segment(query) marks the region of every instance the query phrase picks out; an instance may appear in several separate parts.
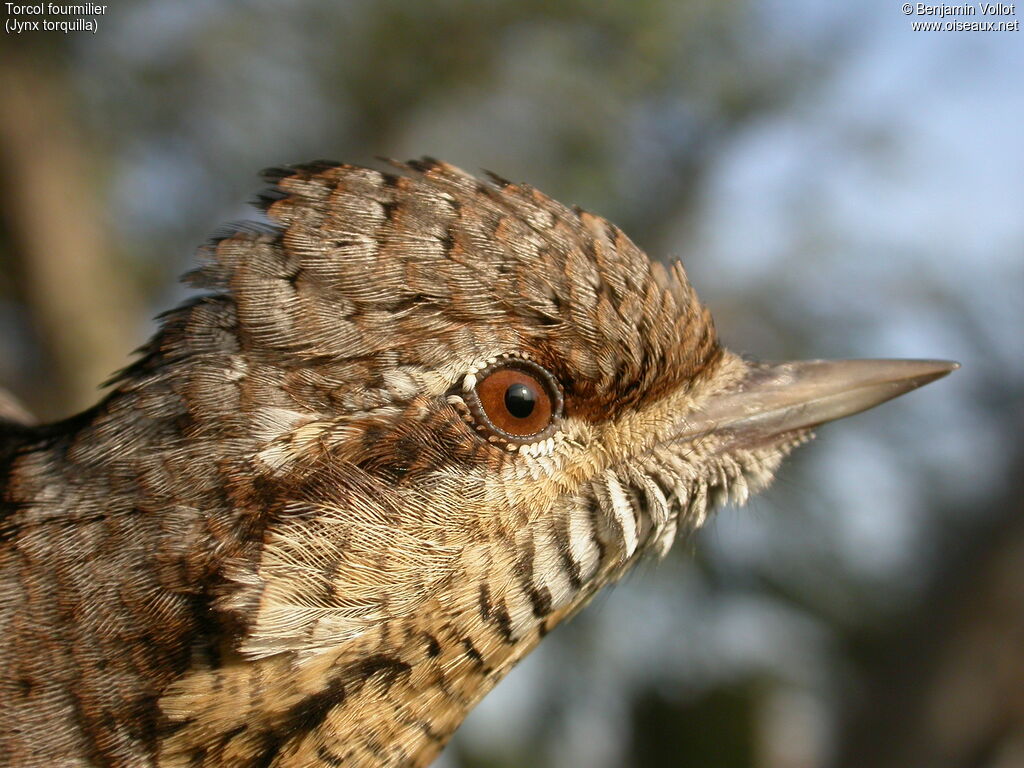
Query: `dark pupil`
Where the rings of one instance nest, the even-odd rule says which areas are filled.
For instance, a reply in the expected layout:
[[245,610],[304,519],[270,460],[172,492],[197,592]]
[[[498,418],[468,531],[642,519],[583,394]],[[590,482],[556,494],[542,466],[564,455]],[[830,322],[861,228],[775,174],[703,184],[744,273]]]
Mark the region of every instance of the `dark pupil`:
[[509,413],[516,418],[523,419],[527,418],[534,410],[536,399],[536,393],[528,387],[522,384],[517,383],[509,386],[505,393],[504,399],[505,405]]

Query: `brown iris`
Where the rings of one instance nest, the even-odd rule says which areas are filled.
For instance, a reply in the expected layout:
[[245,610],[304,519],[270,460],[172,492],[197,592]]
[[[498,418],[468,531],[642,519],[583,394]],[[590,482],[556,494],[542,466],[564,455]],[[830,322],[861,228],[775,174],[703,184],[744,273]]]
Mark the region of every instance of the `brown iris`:
[[538,365],[524,360],[506,359],[492,365],[477,374],[477,383],[467,400],[480,425],[498,438],[511,442],[530,442],[545,438],[549,435],[561,410],[562,400],[557,384],[551,375]]

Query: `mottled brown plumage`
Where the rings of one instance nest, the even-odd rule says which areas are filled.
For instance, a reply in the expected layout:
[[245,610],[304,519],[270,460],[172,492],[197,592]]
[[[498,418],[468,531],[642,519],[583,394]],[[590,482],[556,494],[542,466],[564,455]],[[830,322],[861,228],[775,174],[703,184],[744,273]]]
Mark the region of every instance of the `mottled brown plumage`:
[[[273,191],[263,200],[272,228],[240,228],[207,248],[189,281],[204,293],[163,317],[161,329],[100,405],[68,421],[43,427],[0,426],[0,477],[5,477],[0,535],[0,764],[15,766],[424,766],[433,759],[472,706],[553,627],[649,550],[664,554],[679,531],[697,528],[713,505],[766,485],[782,458],[817,423],[870,405],[942,374],[936,365],[893,371],[841,368],[849,382],[838,388],[833,368],[754,366],[722,348],[681,267],[654,264],[612,223],[496,177],[485,184],[446,164],[426,160],[400,166],[397,174],[324,163],[272,172]],[[476,394],[479,379],[511,367],[552,403],[544,432],[522,438],[502,428]]]

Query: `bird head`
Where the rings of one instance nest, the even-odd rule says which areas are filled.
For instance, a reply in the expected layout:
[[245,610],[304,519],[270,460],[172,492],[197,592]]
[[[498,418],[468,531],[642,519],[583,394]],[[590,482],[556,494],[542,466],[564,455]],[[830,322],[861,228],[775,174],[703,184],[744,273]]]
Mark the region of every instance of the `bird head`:
[[[232,733],[232,753],[254,760],[271,740],[284,758],[347,753],[352,764],[383,765],[424,765],[478,699],[552,628],[646,553],[664,554],[680,533],[699,527],[713,508],[729,499],[739,503],[770,482],[781,460],[819,424],[864,409],[946,374],[954,365],[938,361],[751,362],[723,348],[681,265],[654,263],[610,222],[498,177],[480,181],[449,165],[428,159],[399,166],[396,174],[328,163],[269,172],[274,188],[262,201],[272,228],[233,231],[210,246],[192,282],[213,292],[176,321],[189,327],[185,395],[196,433],[233,443],[229,495],[255,525],[249,545],[224,559],[217,609],[235,618],[234,662],[195,670],[168,689],[162,708],[180,727],[165,745],[165,754],[186,754],[211,733]],[[216,692],[252,679],[253,667],[263,668],[260,707],[232,704]]]

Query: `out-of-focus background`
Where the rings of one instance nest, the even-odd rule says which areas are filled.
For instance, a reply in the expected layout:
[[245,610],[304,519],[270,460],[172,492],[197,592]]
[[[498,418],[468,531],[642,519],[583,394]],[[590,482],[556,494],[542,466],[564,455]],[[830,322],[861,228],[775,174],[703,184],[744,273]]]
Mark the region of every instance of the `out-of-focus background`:
[[774,488],[741,510],[725,509],[698,537],[636,573],[551,637],[471,716],[439,763],[444,767],[743,768],[1009,768],[1024,765],[1024,148],[1024,32],[912,31],[913,22],[952,20],[905,13],[896,2],[637,0],[606,2],[511,0],[122,1],[107,5],[96,32],[37,32],[0,37],[0,381],[43,418],[62,417],[97,400],[97,387],[155,328],[151,317],[187,295],[174,279],[216,227],[248,216],[261,167],[325,157],[355,162],[433,154],[471,170],[485,167],[607,216],[656,257],[681,257],[729,347],[767,359],[874,356],[953,358],[965,367],[949,378],[863,416],[826,428],[784,468]]

